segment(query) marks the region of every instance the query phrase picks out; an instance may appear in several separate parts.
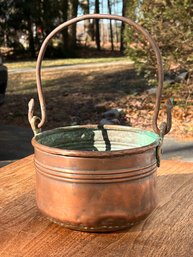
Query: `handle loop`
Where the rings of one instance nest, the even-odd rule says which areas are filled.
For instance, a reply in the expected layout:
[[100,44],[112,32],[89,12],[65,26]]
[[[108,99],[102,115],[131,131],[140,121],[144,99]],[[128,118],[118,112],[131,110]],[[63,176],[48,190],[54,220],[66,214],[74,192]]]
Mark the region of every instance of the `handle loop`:
[[161,56],[159,49],[155,41],[145,29],[141,26],[128,18],[116,15],[102,14],[89,14],[85,15],[71,19],[61,24],[52,31],[45,39],[41,46],[37,60],[36,69],[36,78],[38,94],[40,104],[41,112],[41,118],[39,123],[37,125],[37,116],[34,120],[32,113],[32,107],[29,111],[31,112],[29,116],[28,114],[30,124],[34,126],[36,131],[41,128],[44,124],[46,120],[46,106],[42,88],[41,75],[41,70],[42,60],[44,56],[45,51],[49,42],[55,35],[55,34],[59,32],[66,27],[75,23],[88,19],[109,19],[118,20],[130,25],[139,32],[141,32],[146,39],[150,44],[155,53],[157,64],[157,75],[158,85],[156,93],[156,97],[155,108],[152,121],[153,131],[161,136],[163,136],[169,132],[171,128],[171,113],[172,105],[171,100],[168,100],[166,105],[167,111],[167,122],[162,123],[159,129],[157,122],[160,108],[161,97],[163,85],[164,76],[163,72],[163,68]]

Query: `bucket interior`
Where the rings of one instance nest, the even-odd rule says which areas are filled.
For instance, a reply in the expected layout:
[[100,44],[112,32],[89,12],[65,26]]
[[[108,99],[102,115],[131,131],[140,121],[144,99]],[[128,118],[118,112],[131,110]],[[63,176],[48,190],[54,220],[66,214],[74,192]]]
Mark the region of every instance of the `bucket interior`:
[[136,148],[143,147],[153,144],[158,145],[159,143],[159,136],[152,132],[133,128],[124,126],[109,126],[99,127],[94,125],[92,126],[78,126],[59,128],[43,132],[35,136],[35,140],[39,143],[45,146],[62,149],[68,150],[89,151],[101,151],[99,152],[107,151],[111,151],[124,150]]

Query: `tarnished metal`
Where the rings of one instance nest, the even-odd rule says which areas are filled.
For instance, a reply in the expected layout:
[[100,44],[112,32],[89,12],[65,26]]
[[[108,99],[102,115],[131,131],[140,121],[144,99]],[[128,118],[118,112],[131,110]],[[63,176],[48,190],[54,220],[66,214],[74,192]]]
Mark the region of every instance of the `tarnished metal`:
[[80,126],[60,128],[40,133],[31,141],[35,149],[36,185],[37,204],[41,212],[45,214],[53,220],[67,227],[87,231],[108,231],[126,228],[143,219],[156,207],[156,170],[157,166],[156,155],[156,147],[158,146],[160,138],[154,133],[123,126],[109,125],[102,127],[95,125],[89,125],[85,126]]
[[[36,196],[38,208],[52,220],[69,228],[86,231],[109,231],[122,229],[128,227],[145,218],[156,207],[156,170],[160,163],[160,153],[164,135],[168,133],[171,128],[171,114],[172,104],[169,99],[166,104],[167,114],[167,121],[161,123],[159,128],[157,122],[160,106],[160,100],[163,84],[163,71],[161,57],[158,47],[147,31],[131,20],[124,17],[113,15],[94,14],[92,15],[86,15],[72,19],[60,25],[49,34],[43,43],[38,56],[36,71],[37,85],[42,117],[40,119],[33,115],[34,109],[34,100],[30,100],[29,107],[28,118],[35,135],[32,141],[35,150],[36,184]],[[55,34],[64,28],[79,21],[92,18],[97,19],[113,19],[122,21],[132,26],[138,31],[142,33],[149,42],[155,53],[157,61],[158,83],[153,121],[153,128],[156,133],[139,129],[116,125],[90,125],[59,128],[44,132],[40,132],[40,128],[44,125],[46,118],[46,110],[41,83],[41,65],[44,54],[49,41]]]
[[171,125],[172,119],[171,111],[173,107],[172,101],[173,101],[172,99],[168,99],[166,102],[167,121],[167,124],[166,122],[162,122],[160,128],[160,142],[158,146],[157,147],[157,166],[160,167],[160,162],[162,154],[162,147],[165,134],[167,134],[171,129],[172,123]]
[[31,99],[28,104],[28,119],[32,129],[34,133],[34,135],[35,135],[41,132],[41,130],[42,129],[38,128],[38,123],[40,122],[40,118],[36,116],[32,115],[34,114],[34,99]]

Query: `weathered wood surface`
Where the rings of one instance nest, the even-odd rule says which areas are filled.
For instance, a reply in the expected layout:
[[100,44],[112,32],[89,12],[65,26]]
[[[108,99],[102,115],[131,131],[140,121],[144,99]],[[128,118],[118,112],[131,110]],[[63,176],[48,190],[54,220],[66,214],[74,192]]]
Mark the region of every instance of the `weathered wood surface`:
[[165,256],[172,257],[193,257],[193,164],[174,161],[162,161],[162,165],[158,172],[158,198],[159,203],[155,211],[143,222],[128,230],[118,232],[102,234],[79,232],[69,230],[54,224],[41,215],[37,209],[35,201],[35,175],[33,166],[32,156],[31,156],[0,169],[0,256],[5,257],[25,257],[37,256],[41,257],[60,256],[75,256],[116,257],[122,256],[129,257],[161,257]]

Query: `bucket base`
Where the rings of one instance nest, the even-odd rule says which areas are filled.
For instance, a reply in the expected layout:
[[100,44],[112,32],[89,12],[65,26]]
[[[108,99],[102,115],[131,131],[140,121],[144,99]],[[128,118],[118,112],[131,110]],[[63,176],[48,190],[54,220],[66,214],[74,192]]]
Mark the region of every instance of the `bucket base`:
[[95,226],[90,226],[82,224],[74,224],[67,221],[61,221],[47,215],[40,210],[40,211],[44,216],[45,217],[52,222],[62,227],[64,227],[68,229],[85,232],[110,232],[117,231],[121,230],[128,229],[139,223],[149,216],[149,214],[144,215],[144,216],[137,220],[132,222],[126,222],[123,224],[113,224],[111,225],[107,224]]
[[49,217],[46,218],[48,219],[52,222],[63,227],[73,230],[85,232],[111,232],[121,230],[128,229],[135,225],[139,223],[141,221],[136,222],[128,223],[124,225],[116,226],[105,226],[105,225],[97,227],[92,227],[84,226],[83,224],[79,225],[74,225],[70,223],[66,222],[62,222],[53,218]]

